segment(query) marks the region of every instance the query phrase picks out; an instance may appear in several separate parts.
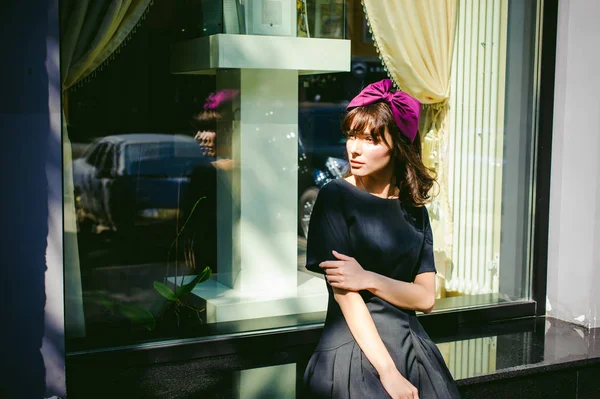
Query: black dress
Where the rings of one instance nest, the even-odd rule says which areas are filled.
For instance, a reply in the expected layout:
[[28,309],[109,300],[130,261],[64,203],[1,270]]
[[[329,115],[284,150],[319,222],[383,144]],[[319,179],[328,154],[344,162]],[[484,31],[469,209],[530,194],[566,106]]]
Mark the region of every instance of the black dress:
[[[326,184],[320,191],[312,213],[309,228],[307,255],[307,270],[323,273],[318,263],[327,260],[334,260],[331,250],[354,257],[364,269],[401,281],[413,282],[417,274],[425,272],[435,272],[431,226],[426,208],[406,207],[397,199],[383,199],[361,190],[342,178]],[[344,398],[389,398],[380,381],[377,373],[354,339],[339,306],[333,296],[332,288],[327,284],[329,299],[326,320],[321,339],[307,366],[304,376],[304,384],[309,397]],[[380,336],[401,374],[418,389],[420,398],[456,398],[460,397],[454,381],[436,345],[431,341],[418,320],[414,311],[401,309],[366,291],[360,291]]]

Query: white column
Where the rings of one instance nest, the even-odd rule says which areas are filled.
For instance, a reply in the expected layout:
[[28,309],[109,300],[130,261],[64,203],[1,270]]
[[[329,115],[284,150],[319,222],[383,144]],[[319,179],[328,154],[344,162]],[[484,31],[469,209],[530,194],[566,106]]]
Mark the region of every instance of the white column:
[[[297,270],[297,227],[298,73],[310,74],[348,71],[350,64],[350,40],[219,34],[178,43],[172,49],[171,72],[177,74],[217,74],[217,90],[236,89],[241,92],[229,110],[231,114],[217,125],[217,178],[217,226],[218,273],[210,280],[200,284],[191,292],[206,301],[206,318],[208,323],[325,311],[327,304],[327,291],[323,280]],[[184,282],[191,280],[189,275]]]
[[552,153],[552,173],[550,197],[548,258],[548,315],[591,328],[599,327],[598,312],[600,308],[600,298],[597,294],[597,288],[600,283],[600,245],[600,112],[600,79],[596,68],[600,61],[600,52],[589,50],[597,48],[600,40],[600,28],[595,21],[600,13],[600,3],[581,0],[559,2],[556,65],[555,98]]
[[233,158],[233,170],[219,171],[217,190],[219,282],[240,291],[241,295],[257,298],[267,298],[295,296],[297,283],[297,160],[298,156],[297,125],[298,112],[297,71],[279,70],[244,69],[218,71],[217,76],[217,90],[232,88],[240,90],[239,100],[232,104],[234,117],[233,123],[224,120],[225,126],[219,126],[218,141],[231,129],[230,151],[225,150],[223,156]]
[[233,116],[220,122],[217,128],[217,154],[219,158],[217,172],[217,228],[218,272],[212,280],[198,285],[192,292],[206,301],[206,318],[208,323],[324,311],[327,303],[327,292],[322,280],[298,271],[297,262],[298,208],[297,178],[298,156],[298,113],[297,70],[235,69],[217,70],[217,90],[235,89],[240,91],[237,98],[224,113]]

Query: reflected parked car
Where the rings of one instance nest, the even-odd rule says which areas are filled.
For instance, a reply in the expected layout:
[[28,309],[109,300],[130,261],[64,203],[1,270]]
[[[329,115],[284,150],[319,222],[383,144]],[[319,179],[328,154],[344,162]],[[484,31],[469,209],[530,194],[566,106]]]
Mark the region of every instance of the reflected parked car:
[[181,196],[188,184],[191,171],[197,166],[206,160],[196,141],[189,136],[148,133],[149,134],[128,134],[107,136],[97,140],[90,145],[81,157],[73,162],[73,175],[78,228],[80,232],[87,233],[99,226],[121,233],[131,233],[137,228],[170,225],[174,228],[167,231],[174,232]]
[[299,195],[298,216],[299,233],[307,237],[311,213],[320,188],[330,180],[343,177],[347,170],[348,164],[346,157],[345,138],[341,131],[341,120],[345,113],[345,107],[337,104],[318,104],[313,106],[300,107],[298,120],[299,142],[299,183],[298,191]]

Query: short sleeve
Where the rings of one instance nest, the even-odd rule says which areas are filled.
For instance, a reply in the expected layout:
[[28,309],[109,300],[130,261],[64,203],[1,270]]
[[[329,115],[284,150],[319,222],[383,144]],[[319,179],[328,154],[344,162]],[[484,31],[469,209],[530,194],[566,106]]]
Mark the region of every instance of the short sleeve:
[[332,249],[345,255],[352,256],[349,240],[348,225],[344,212],[344,204],[342,194],[340,188],[334,180],[321,188],[318,195],[311,214],[308,236],[307,249],[306,268],[313,272],[324,274],[324,270],[318,266],[320,263],[327,260],[336,260],[332,253]]
[[433,246],[433,235],[429,215],[427,208],[423,206],[422,208],[423,210],[423,227],[424,241],[419,258],[419,262],[417,270],[415,275],[422,273],[429,272],[433,272],[437,273],[435,265]]

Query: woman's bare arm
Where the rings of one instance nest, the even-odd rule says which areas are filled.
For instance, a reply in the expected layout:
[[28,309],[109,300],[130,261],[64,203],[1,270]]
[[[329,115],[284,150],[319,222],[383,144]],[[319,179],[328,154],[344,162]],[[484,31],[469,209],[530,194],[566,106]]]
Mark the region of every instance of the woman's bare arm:
[[335,288],[356,292],[366,290],[394,305],[403,309],[416,310],[428,313],[433,309],[435,302],[435,272],[426,272],[417,274],[413,284],[397,280],[372,272],[364,270],[360,264],[352,257],[333,251],[333,255],[339,260],[335,261],[325,261],[320,263],[320,267],[325,269],[328,283]]
[[376,370],[381,374],[391,369],[396,369],[395,365],[378,332],[371,316],[363,299],[359,293],[345,290],[333,287],[334,297],[340,307],[351,332],[359,346]]
[[405,377],[401,375],[383,342],[378,332],[371,316],[364,301],[358,292],[347,291],[342,289],[333,288],[334,293],[334,297],[341,309],[344,317],[355,340],[367,358],[376,370],[383,387],[393,399],[408,397],[418,399],[418,391]]
[[366,272],[365,288],[376,296],[379,297],[392,304],[403,309],[415,310],[423,312],[427,314],[431,312],[435,304],[435,272],[429,272],[418,274],[415,279],[414,283],[408,283],[403,281],[399,281],[373,272]]

